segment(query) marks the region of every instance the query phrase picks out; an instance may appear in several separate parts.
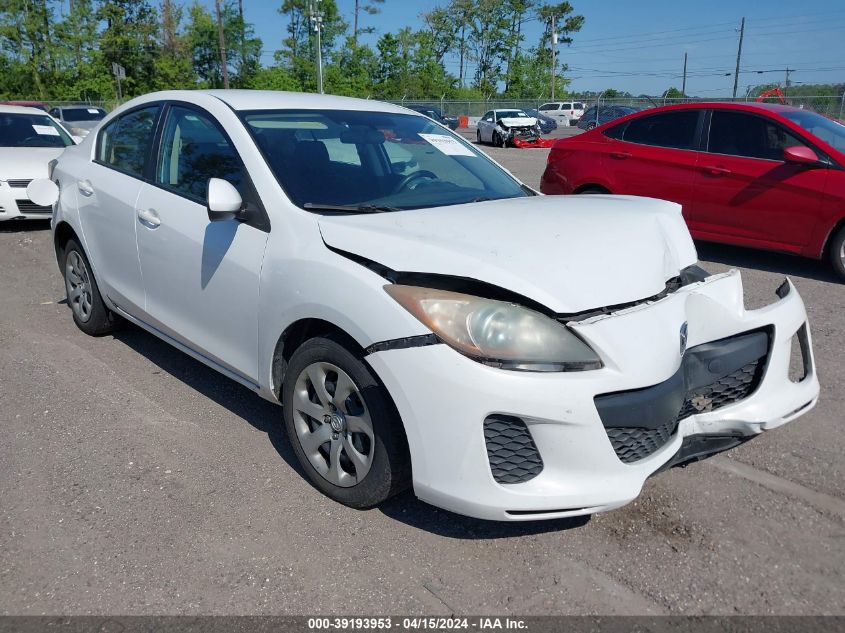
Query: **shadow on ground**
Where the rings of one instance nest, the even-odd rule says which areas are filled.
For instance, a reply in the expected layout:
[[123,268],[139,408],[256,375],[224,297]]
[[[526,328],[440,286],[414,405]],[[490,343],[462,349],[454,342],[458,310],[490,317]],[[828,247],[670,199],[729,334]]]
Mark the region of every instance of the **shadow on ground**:
[[777,273],[791,276],[808,278],[826,282],[841,283],[826,260],[817,260],[781,253],[753,249],[708,242],[696,242],[699,258],[703,261],[715,262],[734,267],[743,267]]
[[[280,407],[264,400],[247,388],[229,379],[140,328],[129,325],[122,330],[115,333],[114,338],[146,358],[161,369],[244,420],[257,430],[267,434],[269,440],[279,455],[299,476],[307,477],[297,461],[286,436]],[[387,516],[410,526],[442,536],[457,539],[489,539],[508,538],[581,527],[589,521],[589,517],[533,522],[496,522],[473,519],[436,508],[418,500],[410,491],[397,496],[377,508]],[[322,494],[315,489],[313,495]]]
[[50,228],[50,224],[49,220],[13,220],[0,221],[0,232],[7,233],[18,233],[34,231],[48,231]]

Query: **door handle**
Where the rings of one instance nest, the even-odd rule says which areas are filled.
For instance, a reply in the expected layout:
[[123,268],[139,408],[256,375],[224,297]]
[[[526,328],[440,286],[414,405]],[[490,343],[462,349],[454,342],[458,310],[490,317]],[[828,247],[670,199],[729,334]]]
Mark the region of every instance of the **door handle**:
[[612,158],[618,159],[623,160],[621,159],[626,159],[631,157],[631,154],[629,152],[615,151],[610,154]]
[[707,173],[714,176],[719,176],[728,175],[732,173],[730,169],[714,166],[707,166],[702,169]]
[[78,191],[83,195],[87,197],[92,196],[95,192],[93,187],[89,180],[81,180],[77,182]]
[[154,209],[143,210],[145,209],[137,209],[137,215],[140,222],[149,228],[154,229],[160,226],[161,222],[160,218]]

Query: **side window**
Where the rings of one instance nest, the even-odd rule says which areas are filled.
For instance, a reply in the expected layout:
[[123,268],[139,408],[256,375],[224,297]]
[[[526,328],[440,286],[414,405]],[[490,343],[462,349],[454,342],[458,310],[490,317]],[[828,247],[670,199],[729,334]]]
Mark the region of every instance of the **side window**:
[[626,122],[622,124],[611,127],[603,132],[604,136],[615,139],[620,140],[622,139],[626,128],[628,124]]
[[565,110],[569,110],[572,109],[572,104],[570,103],[564,103],[561,105],[561,109]]
[[772,160],[783,160],[783,150],[789,147],[804,145],[797,138],[775,123],[761,117],[743,113],[724,110],[713,110],[707,151],[714,153]]
[[493,113],[492,111],[489,111],[482,116],[482,120],[487,121],[492,121]]
[[55,118],[60,119],[60,112],[58,108],[54,108],[50,110],[50,115],[54,117]]
[[235,150],[211,118],[197,111],[175,105],[169,109],[162,137],[156,176],[156,182],[168,189],[205,204],[208,179],[214,177],[224,179],[234,185],[246,200],[245,185],[247,181],[245,170]]
[[102,131],[98,140],[97,160],[106,165],[138,177],[143,177],[146,156],[153,131],[153,127],[159,110],[157,105],[133,111],[108,124]]
[[684,111],[668,112],[643,117],[629,121],[624,133],[623,139],[628,142],[669,148],[684,149],[695,149],[695,137],[700,110],[682,110]]
[[559,109],[557,104],[544,104],[539,107],[540,112],[541,111],[551,111]]

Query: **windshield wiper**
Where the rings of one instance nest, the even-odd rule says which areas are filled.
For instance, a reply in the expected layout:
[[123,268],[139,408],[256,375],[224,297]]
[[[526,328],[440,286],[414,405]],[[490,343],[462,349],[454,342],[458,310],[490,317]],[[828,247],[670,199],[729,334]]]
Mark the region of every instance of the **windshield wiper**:
[[401,209],[394,207],[370,204],[350,205],[340,205],[316,203],[307,202],[303,204],[304,209],[314,210],[337,211],[351,213],[375,213],[399,211]]

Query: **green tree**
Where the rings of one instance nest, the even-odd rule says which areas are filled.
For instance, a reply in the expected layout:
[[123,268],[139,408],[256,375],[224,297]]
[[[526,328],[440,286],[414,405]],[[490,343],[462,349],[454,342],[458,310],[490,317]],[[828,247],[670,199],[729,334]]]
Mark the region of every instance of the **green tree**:
[[159,42],[158,38],[160,27],[156,10],[145,0],[100,0],[96,15],[97,19],[105,24],[98,41],[100,54],[97,58],[100,73],[107,76],[111,74],[112,64],[117,63],[126,68],[126,79],[123,83],[123,94],[129,96],[149,92],[155,88],[156,59],[159,52]]

